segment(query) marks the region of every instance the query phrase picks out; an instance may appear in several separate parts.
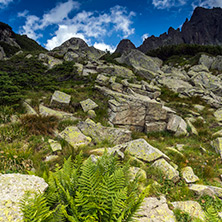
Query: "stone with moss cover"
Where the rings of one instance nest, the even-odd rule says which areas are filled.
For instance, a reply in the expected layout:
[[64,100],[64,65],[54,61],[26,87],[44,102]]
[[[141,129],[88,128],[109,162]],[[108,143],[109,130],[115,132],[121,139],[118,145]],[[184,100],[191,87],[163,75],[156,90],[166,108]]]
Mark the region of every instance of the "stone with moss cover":
[[70,120],[75,121],[79,119],[75,117],[74,117],[72,113],[69,113],[57,110],[54,110],[43,105],[40,105],[39,108],[39,113],[44,116],[56,116],[58,119],[63,120]]
[[220,154],[221,158],[222,158],[222,137],[219,137],[217,138],[211,142],[212,147],[213,147],[218,154]]
[[81,105],[84,112],[89,112],[87,111],[92,110],[98,107],[98,106],[94,101],[90,99],[86,99],[86,100],[80,102]]
[[77,148],[81,146],[83,146],[87,145],[91,142],[91,138],[84,135],[77,127],[73,126],[69,126],[63,131],[59,134],[59,137],[67,141],[72,147]]
[[219,109],[214,112],[214,115],[216,119],[218,122],[222,121],[222,108]]
[[146,162],[152,162],[160,158],[165,158],[169,160],[169,157],[167,156],[158,149],[150,145],[146,140],[142,139],[137,139],[124,144],[118,145],[113,148],[118,149],[124,152],[124,151],[128,153],[132,156],[136,157],[138,159],[142,160]]
[[22,200],[23,196],[26,192],[30,192],[32,194],[39,193],[43,193],[49,185],[44,181],[44,179],[33,175],[11,174],[0,174],[0,188],[1,186],[0,193],[0,221],[3,222],[22,222],[23,220],[22,212],[20,210],[20,201]]
[[195,184],[191,184],[190,186],[189,184],[189,189],[193,191],[198,195],[202,196],[203,195],[216,196],[220,198],[222,198],[222,189],[221,187],[211,186],[205,185]]
[[205,221],[205,214],[201,207],[199,203],[195,201],[176,201],[178,202],[173,202],[171,203],[175,209],[180,209],[180,210],[185,212],[189,214],[192,218],[198,218],[202,220],[203,221]]
[[63,149],[62,148],[62,147],[60,143],[54,140],[50,139],[48,141],[53,152],[55,152]]
[[102,141],[106,140],[110,143],[115,145],[127,142],[131,140],[131,134],[132,132],[126,129],[117,128],[111,127],[106,127],[101,125],[101,123],[96,123],[90,119],[85,120],[87,121],[83,121],[78,124],[78,128],[80,129],[82,133],[88,136],[89,136],[97,143],[104,142]]
[[23,102],[23,105],[25,109],[27,114],[36,115],[37,115],[37,113],[27,102]]
[[50,104],[53,106],[68,106],[71,100],[71,96],[63,92],[59,91],[55,91],[53,95],[52,96]]
[[184,167],[181,171],[183,179],[187,182],[185,183],[193,183],[199,180],[199,179],[194,173],[192,168],[190,167]]
[[151,165],[155,168],[159,170],[164,174],[167,179],[171,180],[176,183],[180,178],[179,176],[179,172],[166,161],[166,160],[162,158],[160,159],[155,161],[155,162]]
[[145,182],[147,178],[146,171],[138,167],[130,167],[129,171],[130,173],[130,175],[133,181],[135,179],[138,174],[139,176],[139,181],[141,182]]
[[144,199],[142,206],[139,212],[138,213],[138,217],[136,218],[138,222],[176,222],[176,219],[174,215],[172,210],[169,209],[166,198],[163,196],[158,197],[160,198],[153,197],[149,197]]

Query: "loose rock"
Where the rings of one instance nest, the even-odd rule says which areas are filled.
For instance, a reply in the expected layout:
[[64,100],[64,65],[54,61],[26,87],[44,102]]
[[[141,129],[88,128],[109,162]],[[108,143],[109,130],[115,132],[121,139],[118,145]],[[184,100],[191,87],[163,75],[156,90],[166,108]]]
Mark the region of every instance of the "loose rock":
[[68,106],[70,102],[71,98],[71,96],[63,92],[57,91],[56,90],[52,96],[51,100],[50,105],[55,106]]
[[155,161],[152,165],[154,167],[158,169],[165,175],[167,179],[171,180],[176,183],[180,178],[179,176],[179,172],[173,167],[165,160],[162,158],[160,159]]
[[161,198],[151,197],[145,198],[143,202],[142,206],[139,212],[139,215],[141,215],[137,218],[139,222],[176,222],[176,219],[173,213],[174,212],[170,210],[167,204],[166,198],[163,196],[159,197]]
[[184,168],[183,168],[181,172],[182,174],[183,179],[187,182],[185,183],[193,183],[199,180],[199,179],[194,173],[192,168],[190,167],[186,167]]
[[172,204],[174,208],[179,209],[187,213],[193,218],[198,218],[204,221],[205,221],[205,214],[201,207],[199,203],[195,201],[179,201],[178,202],[174,202],[170,203]]
[[81,101],[80,103],[84,112],[89,112],[87,111],[92,110],[98,107],[98,106],[95,102],[90,99],[86,99],[88,100]]
[[43,193],[49,185],[44,181],[44,179],[33,175],[11,174],[0,174],[0,188],[1,186],[0,193],[0,221],[8,222],[9,221],[18,222],[22,222],[23,220],[23,215],[20,209],[20,201],[22,200],[23,196],[26,192],[28,192],[32,193],[32,195],[36,193]]
[[87,145],[91,142],[91,138],[84,135],[77,127],[73,126],[69,126],[63,131],[59,134],[59,138],[60,137],[65,140],[72,146],[75,148],[77,148],[81,146]]

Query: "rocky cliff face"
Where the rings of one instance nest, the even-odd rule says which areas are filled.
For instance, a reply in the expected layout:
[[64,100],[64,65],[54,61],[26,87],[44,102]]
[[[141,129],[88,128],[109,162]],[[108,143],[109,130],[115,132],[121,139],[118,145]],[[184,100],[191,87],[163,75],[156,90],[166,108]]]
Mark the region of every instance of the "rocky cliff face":
[[183,43],[189,44],[212,45],[222,45],[222,9],[220,8],[207,9],[199,7],[197,7],[194,11],[190,21],[187,19],[183,25],[181,31],[178,29],[176,30],[171,27],[169,28],[168,33],[163,34],[158,37],[152,36],[146,39],[143,43],[138,49],[143,52],[146,53],[151,50],[164,46],[171,45],[175,45]]
[[29,38],[25,35],[20,35],[13,32],[12,28],[8,25],[4,23],[0,22],[0,60],[6,58],[4,57],[9,57],[20,50],[29,51],[36,51],[34,50],[43,51],[47,51],[42,47],[38,44],[38,43],[33,40]]
[[20,47],[16,41],[15,38],[15,33],[13,32],[11,27],[6,24],[5,24],[1,22],[0,23],[0,42],[3,42],[9,44],[10,46],[14,46],[20,48]]

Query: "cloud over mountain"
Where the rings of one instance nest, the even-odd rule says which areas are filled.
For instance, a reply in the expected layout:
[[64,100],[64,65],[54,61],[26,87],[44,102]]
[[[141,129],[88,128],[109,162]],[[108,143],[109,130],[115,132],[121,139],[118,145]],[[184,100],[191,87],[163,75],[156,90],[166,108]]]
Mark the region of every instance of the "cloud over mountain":
[[[19,13],[18,16],[22,16],[26,18],[26,23],[22,26],[21,31],[22,34],[27,34],[31,38],[37,40],[42,37],[41,30],[44,30],[49,27],[54,25],[54,33],[51,33],[52,37],[48,39],[45,45],[47,49],[51,49],[59,45],[63,42],[67,40],[72,37],[79,37],[83,39],[88,43],[91,44],[91,38],[97,38],[102,42],[97,42],[97,45],[101,46],[105,44],[103,38],[106,36],[110,36],[115,33],[121,37],[119,38],[126,38],[135,32],[134,28],[131,28],[132,21],[131,19],[135,16],[135,12],[128,12],[126,8],[118,5],[110,8],[108,12],[90,11],[79,11],[81,6],[79,2],[71,0],[66,1],[68,2],[60,3],[48,12],[44,14],[40,17],[27,13],[27,11]],[[109,50],[113,50],[113,46],[108,46]]]

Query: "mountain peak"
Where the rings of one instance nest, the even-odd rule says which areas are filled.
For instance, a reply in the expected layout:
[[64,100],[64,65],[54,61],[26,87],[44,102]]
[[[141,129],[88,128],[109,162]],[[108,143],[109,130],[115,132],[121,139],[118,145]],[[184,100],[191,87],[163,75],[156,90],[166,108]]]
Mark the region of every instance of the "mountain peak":
[[117,50],[116,48],[115,53],[119,53],[121,54],[126,51],[128,51],[132,49],[136,49],[135,45],[128,39],[125,39],[121,40],[117,47]]

